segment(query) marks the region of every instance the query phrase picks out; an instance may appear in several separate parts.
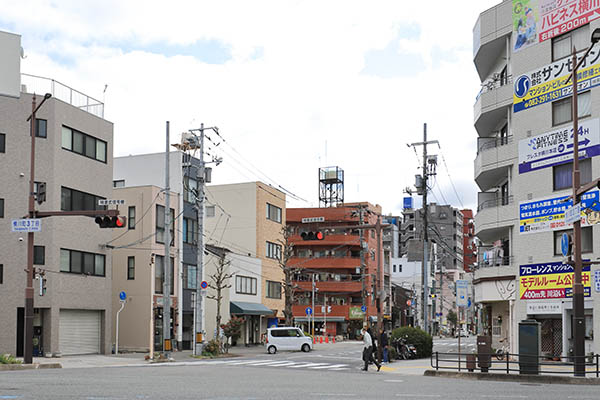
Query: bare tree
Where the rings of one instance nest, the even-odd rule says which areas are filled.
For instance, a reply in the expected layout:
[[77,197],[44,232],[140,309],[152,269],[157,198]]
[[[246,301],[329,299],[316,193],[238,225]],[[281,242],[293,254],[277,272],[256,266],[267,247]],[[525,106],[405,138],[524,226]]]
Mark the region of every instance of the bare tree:
[[296,298],[297,287],[294,282],[294,275],[299,269],[288,265],[289,261],[293,255],[293,245],[290,240],[292,233],[291,227],[282,227],[282,233],[283,239],[278,240],[281,245],[281,253],[278,259],[278,263],[284,274],[282,282],[282,286],[285,302],[284,314],[287,325],[291,325],[293,321],[293,317],[292,306],[297,299]]
[[216,325],[217,333],[215,338],[219,343],[219,351],[222,351],[222,347],[220,331],[221,327],[221,303],[223,298],[222,291],[231,287],[229,281],[235,274],[227,272],[231,262],[226,259],[226,255],[224,252],[219,256],[215,273],[209,276],[208,287],[215,290],[216,294],[212,295],[207,295],[208,300],[209,299],[215,300],[217,304],[216,315]]

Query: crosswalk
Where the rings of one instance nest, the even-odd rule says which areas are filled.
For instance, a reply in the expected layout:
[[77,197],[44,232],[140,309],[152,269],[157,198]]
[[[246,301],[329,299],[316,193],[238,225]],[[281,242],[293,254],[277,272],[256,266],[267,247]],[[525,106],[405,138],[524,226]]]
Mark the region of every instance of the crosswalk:
[[194,365],[221,365],[236,366],[259,367],[271,367],[297,369],[318,370],[337,371],[342,371],[352,369],[349,364],[336,363],[316,362],[286,360],[274,361],[262,359],[257,359],[251,360],[241,359],[239,360],[222,360],[202,361],[186,362],[177,364]]

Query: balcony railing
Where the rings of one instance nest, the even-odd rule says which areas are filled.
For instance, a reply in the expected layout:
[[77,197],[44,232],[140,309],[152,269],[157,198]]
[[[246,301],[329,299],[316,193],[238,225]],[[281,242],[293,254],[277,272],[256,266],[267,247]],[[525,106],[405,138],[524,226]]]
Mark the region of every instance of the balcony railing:
[[482,202],[478,205],[477,210],[479,212],[485,209],[494,208],[496,207],[508,205],[513,203],[513,195],[509,195],[507,196],[501,196],[491,199]]
[[104,119],[104,103],[53,79],[22,73],[21,76],[21,82],[25,87],[24,91],[28,93],[34,93],[43,95],[46,93],[51,93],[53,97],[69,104],[82,110]]
[[477,154],[483,151],[496,148],[513,143],[513,137],[514,136],[510,135],[505,137],[482,138],[478,138],[478,143]]
[[481,89],[476,97],[476,102],[482,94],[496,90],[508,84],[512,84],[513,80],[512,76],[510,75],[503,77],[499,75],[488,79],[481,84]]

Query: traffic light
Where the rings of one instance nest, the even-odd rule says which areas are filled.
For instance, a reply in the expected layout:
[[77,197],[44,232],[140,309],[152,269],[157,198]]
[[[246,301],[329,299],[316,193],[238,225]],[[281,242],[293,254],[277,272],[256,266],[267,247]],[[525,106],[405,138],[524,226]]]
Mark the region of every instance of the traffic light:
[[305,232],[301,233],[301,236],[303,240],[324,240],[325,236],[324,232],[320,231],[311,231],[309,232]]
[[103,216],[99,216],[95,218],[95,222],[99,225],[100,228],[122,228],[126,226],[126,222],[127,218],[123,216],[117,216],[111,217],[107,216],[101,217]]

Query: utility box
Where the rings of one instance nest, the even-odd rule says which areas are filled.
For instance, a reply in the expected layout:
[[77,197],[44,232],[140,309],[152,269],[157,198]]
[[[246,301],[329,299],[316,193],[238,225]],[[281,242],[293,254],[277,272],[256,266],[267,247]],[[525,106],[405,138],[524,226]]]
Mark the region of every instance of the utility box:
[[519,322],[519,368],[520,374],[525,374],[538,375],[540,367],[541,341],[541,323],[530,319]]
[[492,340],[491,336],[477,336],[477,354],[478,362],[481,372],[487,373],[491,365],[491,357],[492,351],[491,344]]

